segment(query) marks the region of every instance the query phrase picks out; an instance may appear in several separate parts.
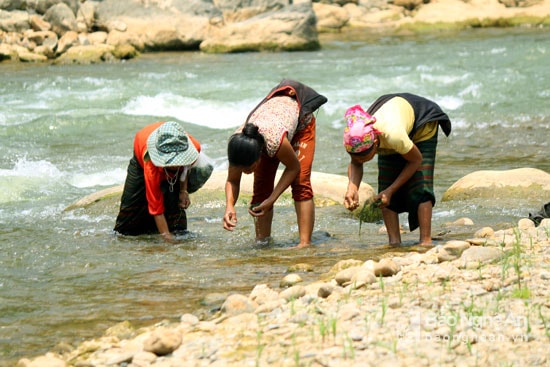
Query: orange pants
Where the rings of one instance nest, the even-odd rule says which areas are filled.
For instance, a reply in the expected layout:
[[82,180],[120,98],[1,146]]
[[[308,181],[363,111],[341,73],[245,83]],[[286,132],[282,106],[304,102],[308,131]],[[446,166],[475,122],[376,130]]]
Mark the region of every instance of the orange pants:
[[[300,172],[291,184],[292,192],[293,201],[304,201],[313,198],[313,191],[311,183],[311,172],[315,149],[315,129],[316,121],[313,115],[312,120],[303,130],[296,132],[291,142],[300,163]],[[280,162],[276,157],[269,157],[264,151],[261,156],[260,161],[254,172],[254,180],[252,204],[258,204],[267,199],[274,189],[276,173]]]

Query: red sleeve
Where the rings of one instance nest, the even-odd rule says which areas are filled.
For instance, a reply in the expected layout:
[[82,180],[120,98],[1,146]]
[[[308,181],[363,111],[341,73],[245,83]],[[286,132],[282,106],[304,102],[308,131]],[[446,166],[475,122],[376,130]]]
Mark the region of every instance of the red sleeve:
[[198,140],[197,140],[190,134],[188,134],[189,137],[195,147],[200,154],[201,151],[201,146]]
[[148,210],[151,215],[159,215],[164,213],[164,197],[161,188],[161,181],[165,178],[165,174],[163,168],[160,168],[153,165],[151,161],[149,161],[144,163],[144,175],[145,181],[146,197],[148,204]]

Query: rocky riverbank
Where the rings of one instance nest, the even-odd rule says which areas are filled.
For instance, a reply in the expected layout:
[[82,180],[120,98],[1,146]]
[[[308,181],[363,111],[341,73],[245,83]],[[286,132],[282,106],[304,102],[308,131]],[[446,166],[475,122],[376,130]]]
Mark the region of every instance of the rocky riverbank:
[[250,1],[245,5],[235,0],[218,0],[214,2],[203,0],[104,0],[100,1],[84,0],[0,0],[0,61],[72,63],[89,63],[110,62],[137,57],[141,52],[170,51],[200,51],[214,53],[257,51],[280,51],[313,50],[320,48],[319,34],[353,34],[354,30],[362,34],[383,33],[388,35],[439,29],[458,29],[476,27],[511,27],[515,26],[546,27],[550,24],[550,0],[475,0],[471,1],[453,0],[420,1],[416,0],[325,0],[321,1],[297,0]]
[[[182,315],[179,322],[164,322],[136,330],[127,322],[114,325],[102,337],[73,346],[61,343],[51,352],[33,359],[23,358],[16,367],[85,367],[116,366],[136,367],[157,366],[343,366],[474,366],[483,365],[548,366],[550,362],[548,351],[550,330],[550,219],[543,219],[537,227],[531,219],[521,219],[514,228],[495,231],[490,227],[479,228],[471,238],[450,240],[431,249],[414,249],[405,255],[390,250],[378,260],[346,259],[337,262],[321,279],[311,282],[302,281],[301,273],[312,270],[308,264],[295,264],[282,279],[278,288],[262,284],[254,286],[249,294],[230,294],[215,315],[202,319],[192,314]],[[464,217],[459,223],[473,225]]]

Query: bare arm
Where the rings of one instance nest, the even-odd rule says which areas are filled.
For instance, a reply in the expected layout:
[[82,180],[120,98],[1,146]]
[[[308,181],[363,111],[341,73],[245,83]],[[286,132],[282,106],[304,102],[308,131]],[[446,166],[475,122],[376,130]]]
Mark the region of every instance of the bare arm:
[[355,161],[351,160],[348,166],[348,185],[346,195],[345,193],[344,205],[348,210],[353,211],[358,207],[359,203],[359,196],[358,192],[363,176],[363,163],[353,162]]
[[280,178],[269,197],[253,209],[254,210],[249,213],[255,216],[259,216],[263,215],[272,208],[275,202],[279,197],[291,184],[300,172],[300,164],[296,156],[296,154],[290,142],[287,137],[285,137],[277,154],[277,158],[286,166]]
[[187,190],[189,173],[190,169],[188,169],[185,174],[184,181],[183,179],[180,183],[179,204],[180,208],[187,209],[190,205],[191,203],[188,191]]
[[240,183],[242,175],[242,170],[234,166],[230,166],[228,170],[228,174],[225,186],[226,204],[226,208],[223,219],[223,225],[224,229],[231,231],[237,224],[237,217],[236,212],[234,206],[238,198],[240,189]]
[[169,243],[174,243],[175,239],[172,233],[170,233],[169,229],[168,224],[164,215],[165,214],[158,214],[160,215],[155,215],[154,218],[157,228],[160,234],[165,241]]

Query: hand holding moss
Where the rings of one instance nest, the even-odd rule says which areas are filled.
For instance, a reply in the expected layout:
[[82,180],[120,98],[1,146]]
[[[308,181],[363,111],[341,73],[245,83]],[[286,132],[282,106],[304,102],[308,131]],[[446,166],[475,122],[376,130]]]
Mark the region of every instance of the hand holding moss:
[[380,205],[383,203],[381,198],[376,199],[372,198],[367,200],[366,200],[359,214],[359,222],[360,220],[359,229],[359,233],[360,233],[363,222],[368,222],[372,223],[377,221],[381,219],[382,215],[381,214]]

